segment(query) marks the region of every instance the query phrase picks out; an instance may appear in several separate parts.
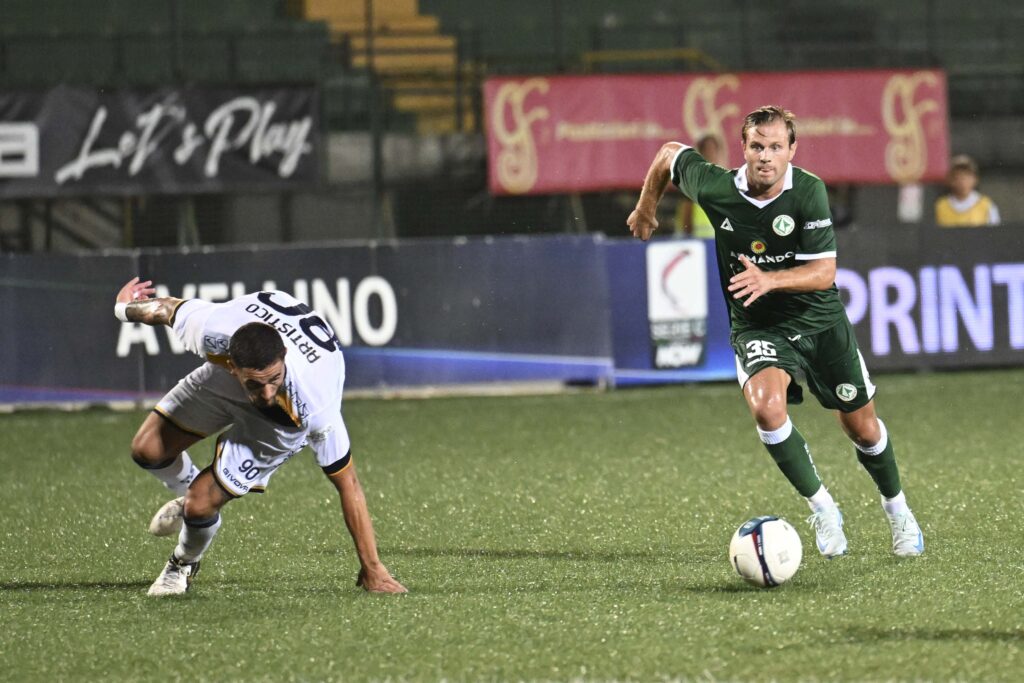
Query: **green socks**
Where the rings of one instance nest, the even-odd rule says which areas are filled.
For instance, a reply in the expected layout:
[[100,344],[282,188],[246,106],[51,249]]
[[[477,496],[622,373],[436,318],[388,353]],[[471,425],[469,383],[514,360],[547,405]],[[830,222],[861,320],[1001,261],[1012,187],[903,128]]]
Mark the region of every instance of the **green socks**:
[[777,430],[767,431],[758,428],[758,433],[765,446],[786,478],[800,494],[806,498],[813,496],[821,487],[822,483],[814,466],[807,443],[802,436],[793,426],[788,416],[785,424]]
[[892,444],[888,437],[884,423],[879,419],[881,437],[878,443],[870,447],[863,447],[856,445],[858,460],[874,481],[880,493],[886,498],[892,498],[898,495],[902,489],[897,465]]
[[[767,431],[758,428],[759,437],[786,478],[801,495],[809,499],[821,488],[822,483],[817,473],[806,442],[787,416],[785,424],[777,430]],[[858,460],[874,481],[880,493],[886,498],[895,498],[902,489],[893,447],[884,424],[879,420],[881,437],[878,443],[870,447],[856,446]]]

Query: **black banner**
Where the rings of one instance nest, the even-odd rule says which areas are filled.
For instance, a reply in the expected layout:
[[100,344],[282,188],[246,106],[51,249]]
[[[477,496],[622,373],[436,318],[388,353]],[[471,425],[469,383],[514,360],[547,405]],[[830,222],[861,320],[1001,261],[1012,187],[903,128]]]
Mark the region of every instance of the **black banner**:
[[60,86],[44,92],[0,92],[0,198],[21,198],[99,194],[174,194],[298,187],[315,183],[319,177],[321,138],[316,91],[311,88],[240,89],[170,88],[105,92],[86,88]]

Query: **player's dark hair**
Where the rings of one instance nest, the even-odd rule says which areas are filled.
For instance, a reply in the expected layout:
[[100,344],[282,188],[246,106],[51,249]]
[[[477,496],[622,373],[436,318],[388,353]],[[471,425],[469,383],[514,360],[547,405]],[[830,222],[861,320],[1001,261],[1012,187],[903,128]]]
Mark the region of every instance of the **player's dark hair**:
[[264,323],[254,322],[241,326],[231,337],[228,350],[229,356],[233,365],[238,368],[261,370],[268,367],[276,361],[284,358],[286,350],[280,335],[276,329]]
[[711,133],[702,134],[695,142],[694,147],[698,152],[698,153],[707,158],[706,152],[709,145],[713,145],[719,153],[724,150],[724,145],[722,140],[717,134]]
[[949,171],[951,173],[958,171],[966,172],[976,176],[978,175],[978,167],[976,162],[969,156],[965,154],[953,156],[950,162]]
[[772,105],[765,105],[748,114],[745,119],[742,130],[742,139],[745,144],[747,140],[747,131],[752,128],[778,121],[783,121],[787,127],[790,147],[796,142],[796,130],[795,115],[791,112],[780,107]]

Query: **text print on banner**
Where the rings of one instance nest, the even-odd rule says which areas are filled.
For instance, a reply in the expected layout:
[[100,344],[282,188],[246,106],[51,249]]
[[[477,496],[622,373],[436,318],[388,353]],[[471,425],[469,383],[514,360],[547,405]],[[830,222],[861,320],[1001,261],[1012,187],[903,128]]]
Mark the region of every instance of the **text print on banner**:
[[312,151],[307,140],[313,120],[308,116],[289,121],[273,122],[277,105],[272,101],[260,101],[253,97],[237,97],[216,108],[200,123],[190,121],[186,107],[172,100],[152,106],[137,117],[133,129],[109,133],[117,137],[117,144],[106,148],[99,147],[96,142],[108,117],[107,107],[99,106],[93,114],[91,125],[75,160],[58,169],[55,178],[59,185],[71,179],[79,181],[89,169],[107,166],[120,168],[124,163],[130,177],[138,174],[152,154],[164,145],[172,148],[172,158],[177,165],[185,164],[200,149],[206,155],[202,171],[207,178],[218,176],[221,157],[228,151],[242,150],[253,164],[273,154],[281,154],[276,173],[282,178],[288,178],[294,172],[301,156]]
[[654,368],[665,369],[697,366],[703,361],[707,328],[708,306],[705,244],[700,239],[649,244],[646,251],[648,313]]
[[710,133],[725,141],[723,165],[733,168],[742,163],[740,135],[745,114],[765,104],[777,104],[795,112],[799,151],[795,162],[830,183],[906,183],[944,180],[948,165],[949,143],[946,77],[942,70],[857,70],[772,73],[600,75],[488,78],[485,84],[490,192],[494,194],[543,194],[638,189],[652,157],[664,142],[674,140],[689,144]]

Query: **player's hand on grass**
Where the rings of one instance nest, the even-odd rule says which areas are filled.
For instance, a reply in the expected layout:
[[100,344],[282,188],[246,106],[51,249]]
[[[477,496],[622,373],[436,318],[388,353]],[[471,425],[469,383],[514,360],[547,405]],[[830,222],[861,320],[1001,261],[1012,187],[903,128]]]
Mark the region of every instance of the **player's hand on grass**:
[[648,216],[635,209],[629,216],[627,220],[627,224],[632,234],[636,237],[644,241],[649,240],[658,226],[658,222],[653,215]]
[[773,289],[770,273],[760,269],[746,256],[741,254],[739,258],[740,262],[744,267],[743,271],[731,277],[728,290],[733,293],[734,300],[748,297],[743,303],[744,307],[748,307],[756,300]]
[[116,303],[130,303],[134,301],[149,299],[157,291],[152,286],[152,281],[149,280],[140,282],[140,278],[136,276],[122,287],[118,293],[116,299]]
[[392,577],[384,565],[379,565],[375,568],[368,569],[364,566],[360,571],[357,580],[356,585],[371,593],[404,593],[408,592],[404,586]]

